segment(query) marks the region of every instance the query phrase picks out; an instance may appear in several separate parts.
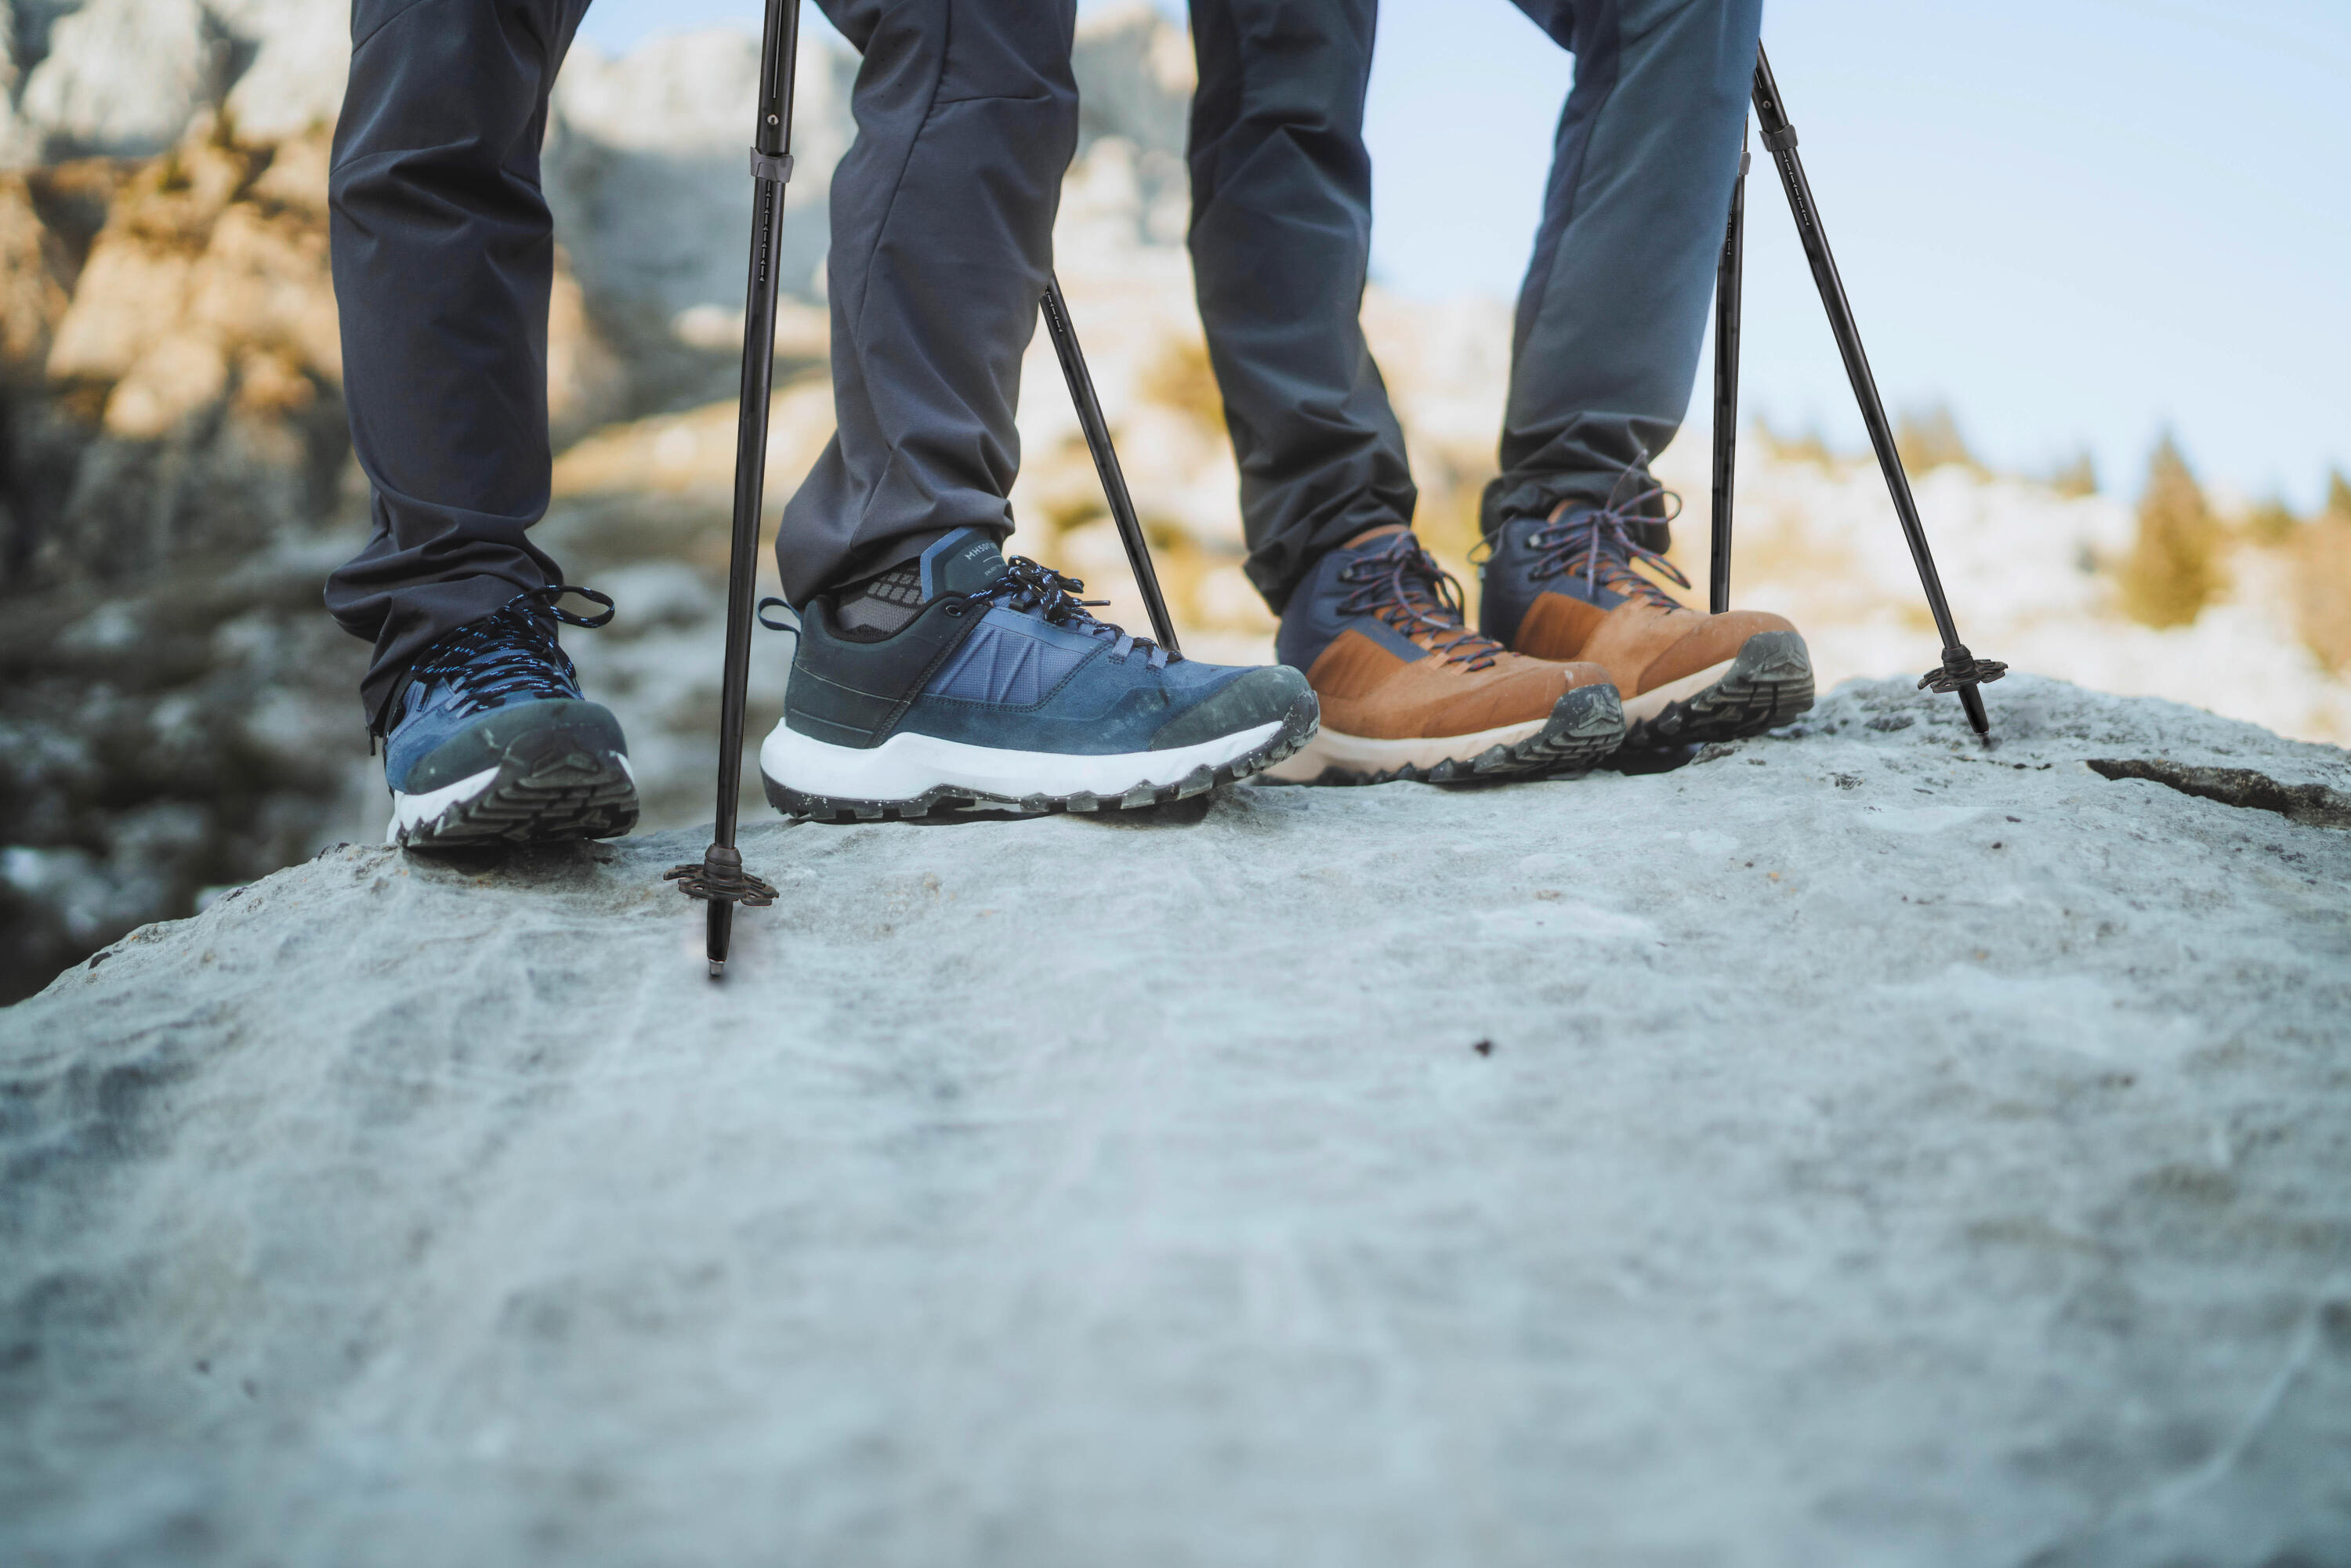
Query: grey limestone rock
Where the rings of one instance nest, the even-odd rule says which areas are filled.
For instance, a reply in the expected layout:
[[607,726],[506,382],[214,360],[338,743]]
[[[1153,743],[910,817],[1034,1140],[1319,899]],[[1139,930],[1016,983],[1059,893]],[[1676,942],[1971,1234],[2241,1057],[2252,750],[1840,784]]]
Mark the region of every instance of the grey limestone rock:
[[2351,1563],[2351,761],[2187,709],[2018,676],[1991,688],[1996,747],[1903,682],[1848,684],[1800,726],[1667,771],[1482,789],[1240,789],[1155,814],[825,828],[751,819],[744,852],[782,897],[743,916],[728,978],[704,977],[698,918],[658,873],[701,851],[698,831],[498,861],[342,847],[121,942],[0,1019],[0,1558],[12,1562],[1751,1564],[2288,1565]]

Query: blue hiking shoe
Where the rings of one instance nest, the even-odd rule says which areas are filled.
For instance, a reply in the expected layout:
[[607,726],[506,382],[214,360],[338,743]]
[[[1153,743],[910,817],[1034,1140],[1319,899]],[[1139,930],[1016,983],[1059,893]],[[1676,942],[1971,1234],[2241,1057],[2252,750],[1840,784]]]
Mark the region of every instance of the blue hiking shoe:
[[1258,772],[1298,749],[1316,730],[1317,703],[1295,670],[1219,666],[1186,659],[1095,619],[1074,595],[1083,585],[1021,557],[1007,561],[988,534],[962,528],[932,545],[918,560],[852,592],[820,596],[804,608],[782,720],[764,742],[759,758],[767,799],[788,816],[827,821],[922,816],[936,809],[1089,811],[1142,806],[1195,795]]
[[[495,842],[539,842],[615,837],[628,832],[638,819],[638,799],[621,728],[608,709],[582,698],[573,665],[558,643],[557,623],[600,627],[612,617],[611,600],[589,591],[554,586],[521,594],[494,613],[459,627],[419,656],[392,696],[385,772],[394,805],[387,841],[415,849]],[[552,605],[564,593],[577,593],[604,606],[601,615],[585,618]]]

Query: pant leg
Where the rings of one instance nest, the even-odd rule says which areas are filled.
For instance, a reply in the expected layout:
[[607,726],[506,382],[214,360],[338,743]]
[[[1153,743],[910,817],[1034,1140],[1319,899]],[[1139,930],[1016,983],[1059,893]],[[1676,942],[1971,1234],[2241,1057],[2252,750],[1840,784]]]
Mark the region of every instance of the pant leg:
[[799,604],[829,587],[910,559],[939,535],[965,525],[1009,533],[1008,497],[1020,460],[1014,421],[1022,355],[1035,330],[1050,266],[1052,224],[1078,133],[1078,98],[1071,64],[1075,0],[819,0],[828,16],[862,56],[852,100],[858,136],[832,175],[829,286],[837,432],[785,510],[776,551],[786,596]]
[[1323,553],[1367,528],[1411,520],[1416,500],[1401,432],[1359,324],[1371,232],[1371,170],[1362,131],[1377,0],[1193,0],[1191,10],[1198,77],[1188,144],[1194,207],[1189,235],[1197,298],[1239,469],[1249,576],[1277,611]]
[[550,465],[544,362],[554,243],[538,167],[550,89],[588,0],[354,0],[350,83],[335,134],[329,185],[331,260],[343,347],[345,389],[356,454],[372,486],[372,536],[358,556],[329,579],[326,604],[344,628],[375,644],[361,697],[372,724],[405,666],[448,631],[494,611],[518,593],[559,580],[559,568],[525,534],[548,506]]
[[1756,57],[1761,0],[1516,0],[1522,9],[1576,57],[1576,79],[1559,124],[1551,182],[1516,319],[1511,381],[1499,453],[1502,474],[1484,496],[1483,526],[1490,533],[1504,517],[1546,511],[1562,498],[1604,499],[1625,468],[1663,450],[1686,413],[1704,333]]

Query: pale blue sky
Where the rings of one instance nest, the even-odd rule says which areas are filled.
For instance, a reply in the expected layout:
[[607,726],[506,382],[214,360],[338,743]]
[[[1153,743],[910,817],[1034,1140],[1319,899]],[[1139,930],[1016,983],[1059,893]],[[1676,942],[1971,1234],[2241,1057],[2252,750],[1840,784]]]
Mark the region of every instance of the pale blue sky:
[[[2351,468],[2351,5],[2333,0],[1767,0],[1764,34],[1876,371],[1894,406],[1947,398],[1980,452],[2003,466],[2039,467],[2087,443],[2108,486],[2134,492],[2157,429],[2169,423],[2200,472],[2252,494],[2281,489],[2300,507],[2315,503],[2330,464]],[[1385,0],[1368,125],[1375,168],[1374,276],[1408,295],[1514,294],[1572,63],[1505,0]],[[1775,183],[1760,161],[1750,196],[1744,395],[1748,408],[1857,449],[1862,433]],[[582,35],[615,53],[650,34],[727,23],[757,28],[754,0],[596,0]]]

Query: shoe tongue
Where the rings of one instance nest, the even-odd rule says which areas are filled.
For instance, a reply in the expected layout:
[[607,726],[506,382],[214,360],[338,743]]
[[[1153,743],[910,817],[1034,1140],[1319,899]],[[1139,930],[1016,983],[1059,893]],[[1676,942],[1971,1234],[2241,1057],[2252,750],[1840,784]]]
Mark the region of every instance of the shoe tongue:
[[931,545],[919,558],[922,594],[925,601],[950,594],[967,594],[984,589],[1003,576],[1008,569],[998,544],[992,536],[971,527],[954,530]]

